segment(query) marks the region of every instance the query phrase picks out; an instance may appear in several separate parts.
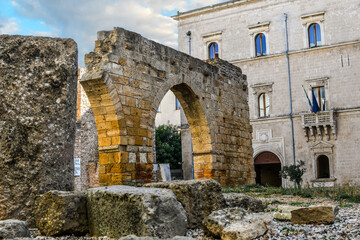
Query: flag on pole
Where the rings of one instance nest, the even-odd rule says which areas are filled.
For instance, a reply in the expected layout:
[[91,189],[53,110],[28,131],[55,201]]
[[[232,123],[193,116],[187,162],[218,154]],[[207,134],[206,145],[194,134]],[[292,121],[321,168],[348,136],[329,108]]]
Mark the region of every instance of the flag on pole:
[[315,96],[314,93],[314,91],[312,91],[312,100],[313,104],[312,105],[312,109],[313,113],[318,113],[316,112],[320,110],[320,109]]
[[303,86],[302,86],[308,101],[309,107],[310,105],[310,109],[312,112],[313,107],[307,93]]

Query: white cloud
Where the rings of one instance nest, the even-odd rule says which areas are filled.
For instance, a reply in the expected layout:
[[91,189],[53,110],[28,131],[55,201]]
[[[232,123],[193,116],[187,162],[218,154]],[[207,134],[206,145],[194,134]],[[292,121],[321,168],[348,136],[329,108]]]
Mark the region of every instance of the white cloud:
[[0,17],[0,34],[13,34],[17,32],[19,28],[18,29],[18,24],[16,23],[14,18],[8,18]]
[[40,31],[35,31],[37,32],[32,32],[28,35],[37,36],[52,37],[59,37],[57,33],[52,32]]
[[72,38],[78,43],[79,53],[79,64],[83,66],[83,59],[85,54],[93,50],[97,31],[106,30],[111,30],[115,27],[122,27],[128,30],[137,32],[146,37],[177,49],[177,22],[167,16],[161,15],[162,11],[171,11],[178,10],[183,11],[219,2],[219,0],[193,0],[195,1],[183,0],[172,1],[166,0],[96,0],[79,0],[75,1],[71,0],[54,1],[44,0],[13,0],[13,5],[19,13],[26,17],[38,19],[42,21],[44,25],[51,29],[53,33],[45,33],[46,35]]

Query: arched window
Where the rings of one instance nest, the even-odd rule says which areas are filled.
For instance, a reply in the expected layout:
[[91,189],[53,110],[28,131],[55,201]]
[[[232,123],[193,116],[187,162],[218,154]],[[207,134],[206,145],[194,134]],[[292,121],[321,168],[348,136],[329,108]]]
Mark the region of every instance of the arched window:
[[317,178],[330,178],[329,160],[329,158],[328,157],[324,155],[320,155],[317,159]]
[[218,58],[219,56],[218,44],[216,42],[212,42],[211,44],[210,42],[209,49],[209,59],[211,59]]
[[258,100],[259,106],[259,116],[262,117],[268,117],[269,115],[270,105],[269,98],[268,94],[264,93],[261,93],[259,96]]
[[311,25],[310,23],[308,30],[309,46],[310,48],[314,47],[321,46],[321,34],[320,25],[316,23],[312,23]]
[[255,46],[256,56],[261,56],[266,55],[266,38],[264,34],[262,33],[260,33],[255,36]]

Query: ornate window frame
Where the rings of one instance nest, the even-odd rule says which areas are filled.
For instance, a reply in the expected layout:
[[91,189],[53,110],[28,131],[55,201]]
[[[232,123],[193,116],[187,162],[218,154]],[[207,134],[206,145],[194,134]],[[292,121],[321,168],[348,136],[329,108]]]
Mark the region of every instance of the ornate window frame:
[[312,91],[313,88],[322,87],[324,87],[325,91],[325,104],[326,110],[329,110],[331,105],[329,87],[329,77],[320,77],[322,78],[309,79],[305,80],[305,84],[304,88],[305,88],[311,101],[312,101],[311,97]]
[[321,36],[321,45],[319,46],[324,46],[325,44],[325,30],[324,21],[325,11],[321,11],[323,12],[319,12],[303,15],[301,16],[301,20],[303,27],[304,35],[303,33],[304,48],[310,48],[309,37],[309,32],[308,30],[310,25],[314,23],[315,23],[319,24],[320,28]]
[[214,32],[202,35],[202,38],[204,49],[203,59],[209,59],[209,47],[212,42],[217,43],[218,47],[218,52],[219,58],[222,58],[222,31],[216,31],[218,32]]
[[[266,82],[268,83],[263,83],[255,84],[250,86],[253,90],[253,97],[255,108],[253,109],[257,109],[254,112],[254,118],[260,118],[259,107],[259,97],[262,93],[266,93],[268,95],[269,99],[269,116],[266,117],[270,117],[272,113],[272,98],[273,86],[274,82]],[[260,117],[263,118],[267,118],[265,117]]]
[[[324,141],[321,140],[316,143],[310,147],[312,157],[313,173],[313,179],[311,179],[312,184],[313,182],[313,187],[333,187],[335,184],[336,179],[334,176],[334,158],[333,149],[334,145],[328,142]],[[317,173],[318,175],[318,166],[317,162],[318,158],[322,155],[325,155],[329,160],[329,166],[330,178],[318,178]]]
[[[267,54],[261,55],[264,56],[265,56],[269,54],[270,53],[269,36],[269,31],[270,21],[268,21],[266,22],[258,23],[253,25],[249,25],[248,27],[250,38],[250,56],[252,57],[256,57],[255,37],[259,34],[261,33],[265,35],[266,53]],[[260,57],[262,56],[257,56]]]

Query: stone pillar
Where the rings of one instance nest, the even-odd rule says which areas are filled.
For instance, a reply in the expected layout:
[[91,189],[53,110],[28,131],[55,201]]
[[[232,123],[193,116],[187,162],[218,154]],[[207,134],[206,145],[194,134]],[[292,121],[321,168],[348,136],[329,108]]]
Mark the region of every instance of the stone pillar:
[[183,176],[184,180],[190,180],[194,178],[193,169],[192,143],[191,136],[191,135],[188,123],[184,112],[182,108],[181,111],[180,115],[181,123],[181,136],[182,156],[182,164]]
[[77,45],[73,40],[49,38],[1,35],[0,40],[0,219],[14,218],[28,221],[30,225],[34,225],[33,210],[36,196],[51,190],[60,190],[71,191],[73,187],[73,159],[75,131],[77,76]]

